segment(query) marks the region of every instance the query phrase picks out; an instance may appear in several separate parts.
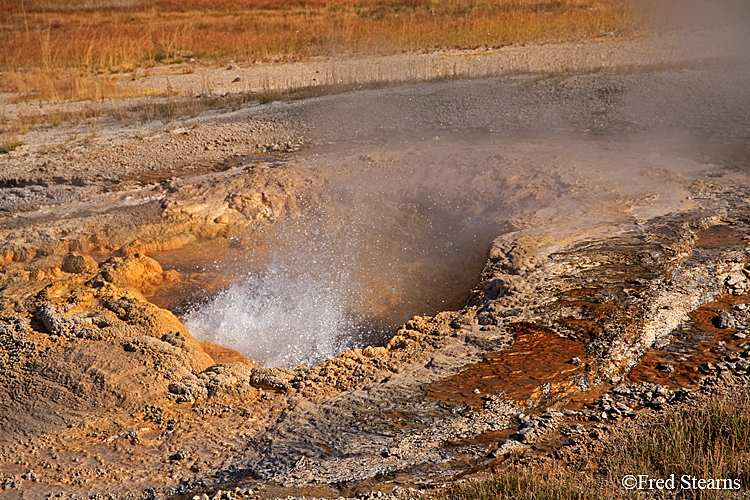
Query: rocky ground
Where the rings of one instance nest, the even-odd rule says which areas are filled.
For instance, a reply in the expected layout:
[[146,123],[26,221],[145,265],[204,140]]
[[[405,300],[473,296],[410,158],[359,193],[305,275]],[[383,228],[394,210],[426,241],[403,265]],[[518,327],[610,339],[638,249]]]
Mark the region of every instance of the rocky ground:
[[[44,142],[64,129],[41,130],[24,138],[30,145],[2,157],[0,311],[0,483],[7,498],[202,498],[378,496],[462,478],[512,457],[561,456],[619,424],[690,398],[710,381],[745,383],[748,367],[750,211],[747,206],[750,99],[746,67],[714,63],[679,69],[553,77],[516,76],[426,83],[204,114],[140,132],[99,119],[100,132],[86,141],[83,133],[45,151]],[[305,216],[318,206],[348,221],[368,245],[376,234],[375,270],[392,262],[414,296],[420,280],[462,263],[472,247],[481,259],[459,304],[416,311],[379,341],[348,348],[313,366],[263,367],[237,350],[195,337],[172,312],[194,284],[207,293],[226,285],[206,263],[253,249],[261,235]],[[398,245],[448,245],[462,248],[457,261],[432,255],[398,261]],[[406,302],[377,295],[384,305]],[[387,288],[372,278],[367,288]],[[315,241],[301,253],[316,253]]]

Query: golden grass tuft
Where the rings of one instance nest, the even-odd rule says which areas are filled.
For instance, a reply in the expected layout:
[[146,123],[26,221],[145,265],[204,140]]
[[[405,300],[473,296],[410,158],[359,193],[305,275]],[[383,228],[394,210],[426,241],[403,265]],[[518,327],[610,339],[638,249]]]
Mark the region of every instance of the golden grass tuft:
[[[706,479],[737,480],[744,492],[750,482],[750,394],[746,390],[731,396],[715,396],[699,405],[680,408],[666,415],[661,421],[650,426],[647,431],[633,432],[615,444],[602,462],[611,477],[620,478],[627,474],[645,474],[655,478],[667,478],[674,473],[676,485],[680,484],[682,476]],[[737,490],[721,489],[701,492],[701,498],[736,498],[740,494]]]
[[23,144],[14,133],[4,133],[0,133],[0,154],[6,154],[12,151],[14,151]]

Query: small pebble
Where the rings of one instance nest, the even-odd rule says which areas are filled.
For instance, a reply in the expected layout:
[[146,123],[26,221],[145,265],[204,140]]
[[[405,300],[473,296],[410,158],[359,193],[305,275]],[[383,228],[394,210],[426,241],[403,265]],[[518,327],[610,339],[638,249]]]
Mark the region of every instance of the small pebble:
[[658,363],[656,366],[657,369],[666,373],[673,373],[675,370],[674,365],[670,363]]

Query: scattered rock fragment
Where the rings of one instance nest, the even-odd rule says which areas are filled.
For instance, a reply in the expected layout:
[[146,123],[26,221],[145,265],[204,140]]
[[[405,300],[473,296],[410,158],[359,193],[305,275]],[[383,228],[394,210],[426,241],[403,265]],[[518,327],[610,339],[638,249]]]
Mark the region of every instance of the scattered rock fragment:
[[81,338],[94,340],[102,338],[99,330],[93,327],[93,322],[91,318],[87,317],[68,316],[53,305],[47,304],[42,307],[37,313],[35,318],[40,321],[51,335],[73,338]]
[[98,269],[98,264],[91,256],[72,253],[68,253],[63,259],[61,267],[61,270],[68,273],[81,274],[92,272]]
[[657,369],[663,372],[668,373],[673,373],[675,370],[674,365],[671,363],[658,363],[656,366]]
[[270,368],[258,367],[251,370],[249,381],[253,386],[269,390],[281,392],[286,392],[289,388],[292,381],[295,375],[292,371],[281,368]]
[[259,395],[257,389],[251,385],[252,368],[241,362],[231,362],[233,363],[215,364],[197,375],[192,374],[169,384],[168,389],[170,393],[176,395],[177,402],[189,402],[208,397],[245,397],[252,394]]
[[723,311],[719,311],[712,321],[715,327],[723,329],[735,327],[735,321],[733,317],[727,312],[722,310]]
[[188,456],[188,452],[184,450],[181,449],[169,457],[169,460],[176,461],[180,461],[185,460]]

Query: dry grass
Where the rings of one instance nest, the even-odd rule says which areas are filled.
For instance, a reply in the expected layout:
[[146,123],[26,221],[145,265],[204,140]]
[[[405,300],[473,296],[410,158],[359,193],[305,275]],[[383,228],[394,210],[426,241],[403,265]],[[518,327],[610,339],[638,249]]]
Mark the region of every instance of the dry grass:
[[[677,408],[658,419],[638,426],[611,440],[603,453],[596,456],[581,455],[575,463],[531,467],[513,466],[495,473],[486,479],[453,484],[443,489],[426,492],[417,498],[421,500],[599,500],[653,498],[726,499],[738,498],[746,493],[750,478],[750,392],[746,389],[732,395],[722,394],[695,401],[695,405]],[[673,473],[675,478],[674,489],[669,491],[627,490],[620,484],[624,476],[631,475],[645,475],[655,479],[668,479]],[[727,489],[729,483],[716,482],[714,486],[721,489],[683,489],[682,477],[735,481],[741,485],[741,490]]]
[[18,139],[16,135],[12,133],[0,133],[0,154],[6,154],[17,149],[24,144]]
[[[633,432],[615,444],[602,463],[611,478],[616,479],[628,474],[646,474],[653,478],[667,478],[674,473],[676,485],[680,485],[682,476],[709,479],[737,480],[745,492],[750,482],[750,393],[744,392],[731,396],[716,396],[695,407],[679,409],[667,415],[664,420],[638,432]],[[721,489],[714,491],[702,491],[699,498],[731,499],[741,495],[737,490]]]
[[436,494],[427,494],[419,500],[601,500],[613,498],[616,493],[611,490],[606,492],[591,485],[589,480],[568,470],[559,469],[551,470],[536,470],[528,468],[516,467],[504,471],[486,480],[457,483]]
[[25,134],[37,128],[41,125],[47,125],[52,127],[56,127],[66,123],[76,127],[85,122],[93,119],[112,114],[112,110],[93,105],[86,105],[78,109],[69,111],[58,111],[43,113],[34,113],[24,114],[17,116],[12,119],[0,116],[0,124],[3,136],[3,141],[10,143],[16,142],[20,143],[17,136]]
[[296,88],[284,91],[269,90],[222,95],[208,95],[199,99],[169,94],[164,98],[145,101],[141,100],[131,104],[114,102],[111,106],[88,103],[74,110],[22,114],[12,119],[0,114],[0,154],[12,151],[23,144],[19,139],[19,134],[23,135],[43,125],[54,127],[66,124],[76,127],[85,122],[108,116],[112,116],[126,126],[138,126],[156,121],[168,125],[176,120],[194,117],[205,111],[231,112],[239,110],[244,104],[251,103],[265,104],[276,101],[288,101],[341,93],[353,90],[383,88],[399,82],[373,82],[362,84],[328,84]]
[[123,96],[114,81],[105,76],[164,63],[176,63],[190,61],[209,62],[229,60],[248,61],[298,60],[314,56],[347,53],[376,54],[423,49],[490,46],[529,41],[562,41],[600,35],[604,32],[631,32],[637,25],[636,0],[236,0],[154,0],[149,2],[133,0],[0,0],[0,90],[31,93],[37,99],[91,99]]
[[25,68],[20,71],[14,71],[4,72],[0,80],[0,89],[11,92],[22,92],[12,100],[18,102],[30,100],[40,100],[56,102],[72,99],[78,101],[98,101],[106,99],[136,97],[155,95],[166,95],[166,92],[155,89],[147,88],[122,87],[117,85],[113,79],[105,76],[86,76],[82,71],[71,68],[63,68],[47,71],[37,69],[29,71]]

